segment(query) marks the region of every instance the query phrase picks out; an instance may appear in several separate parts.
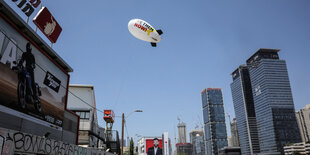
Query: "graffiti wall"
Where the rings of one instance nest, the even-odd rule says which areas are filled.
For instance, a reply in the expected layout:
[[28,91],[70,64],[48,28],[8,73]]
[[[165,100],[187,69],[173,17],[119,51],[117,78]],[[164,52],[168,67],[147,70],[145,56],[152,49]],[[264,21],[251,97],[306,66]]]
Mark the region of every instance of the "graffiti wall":
[[96,150],[96,149],[80,147],[76,145],[65,143],[61,141],[58,141],[44,137],[42,137],[25,133],[24,133],[17,131],[0,128],[0,155],[9,155],[19,153],[24,153],[22,154],[28,153],[35,154],[68,155],[105,155],[103,154],[109,155],[113,155],[110,153],[108,153],[101,150]]

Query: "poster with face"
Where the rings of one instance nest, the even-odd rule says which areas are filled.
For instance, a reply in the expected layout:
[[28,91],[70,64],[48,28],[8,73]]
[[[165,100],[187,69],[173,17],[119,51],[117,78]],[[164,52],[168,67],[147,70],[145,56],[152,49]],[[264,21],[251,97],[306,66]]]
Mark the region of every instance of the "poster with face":
[[49,58],[27,40],[23,36],[4,20],[0,17],[0,106],[13,109],[12,113],[16,112],[17,113],[12,115],[21,115],[21,113],[25,114],[31,118],[32,117],[42,120],[52,125],[52,127],[61,129],[63,120],[67,91],[68,74],[62,70]]

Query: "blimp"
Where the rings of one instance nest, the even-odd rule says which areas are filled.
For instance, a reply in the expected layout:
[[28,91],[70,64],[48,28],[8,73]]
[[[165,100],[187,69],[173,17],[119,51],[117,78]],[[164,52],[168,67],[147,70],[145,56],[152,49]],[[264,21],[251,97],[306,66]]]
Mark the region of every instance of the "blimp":
[[156,47],[156,43],[160,42],[161,40],[161,36],[159,35],[163,34],[162,30],[157,30],[153,27],[147,22],[141,19],[133,19],[129,21],[128,26],[129,32],[135,37],[141,40],[148,42],[150,42],[152,47]]

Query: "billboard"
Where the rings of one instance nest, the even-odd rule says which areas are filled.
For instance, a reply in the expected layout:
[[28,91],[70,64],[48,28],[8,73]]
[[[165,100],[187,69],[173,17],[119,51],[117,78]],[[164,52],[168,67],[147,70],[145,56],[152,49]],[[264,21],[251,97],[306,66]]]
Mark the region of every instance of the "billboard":
[[31,43],[24,37],[22,32],[16,30],[2,18],[0,18],[0,106],[11,109],[10,114],[21,117],[26,116],[29,118],[34,118],[33,121],[40,120],[37,122],[44,122],[54,128],[61,130],[63,123],[65,104],[67,96],[67,85],[69,76],[66,72],[62,70],[36,46]]
[[[148,149],[152,147],[154,147],[154,142],[153,138],[146,138],[145,142],[146,146],[145,153],[146,151],[146,155],[148,153]],[[158,147],[162,149],[163,148],[162,139],[160,138],[158,138],[159,143]]]

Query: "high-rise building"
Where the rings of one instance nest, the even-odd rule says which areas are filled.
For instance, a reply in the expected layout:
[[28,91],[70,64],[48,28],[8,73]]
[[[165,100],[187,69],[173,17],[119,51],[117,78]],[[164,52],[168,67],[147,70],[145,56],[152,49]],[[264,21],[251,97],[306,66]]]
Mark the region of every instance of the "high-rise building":
[[[231,128],[232,131],[235,130],[235,132],[238,131],[240,143],[240,146],[242,154],[255,154],[260,152],[258,134],[254,104],[253,100],[252,89],[249,72],[248,68],[244,65],[241,65],[232,73],[233,81],[231,84],[231,89],[233,100],[236,119],[234,123],[236,126]],[[231,133],[235,135],[237,133]]]
[[192,148],[192,144],[190,143],[177,143],[176,145],[176,149],[177,155],[192,155],[193,151]]
[[236,118],[233,118],[232,122],[230,123],[231,129],[231,146],[234,147],[239,147],[240,145],[238,132]]
[[307,105],[302,109],[296,112],[297,121],[301,136],[303,142],[305,142],[305,143],[310,141],[310,104]]
[[178,143],[186,143],[186,124],[184,123],[179,123],[177,127],[178,127],[178,137],[179,135],[178,139]]
[[[246,61],[247,66],[240,66],[233,74],[233,82],[231,86],[234,103],[241,148],[244,140],[241,135],[245,133],[245,129],[249,131],[251,137],[251,123],[248,118],[252,116],[256,118],[256,122],[258,133],[258,137],[260,150],[260,154],[284,154],[283,146],[288,143],[296,143],[301,141],[300,135],[296,119],[294,106],[288,74],[285,60],[280,60],[278,54],[279,50],[275,49],[260,49]],[[254,106],[253,106],[247,102],[251,97],[251,93],[252,93]],[[247,125],[240,125],[247,118]],[[251,92],[249,94],[248,87],[251,87]],[[236,105],[242,105],[243,102],[243,107],[239,107]],[[255,111],[255,116],[251,114]],[[239,114],[243,112],[243,116]]]
[[191,131],[190,132],[190,143],[192,144],[193,148],[193,155],[205,155],[205,150],[204,139],[204,135],[203,130],[193,130]]
[[204,125],[205,148],[206,154],[209,155],[218,155],[218,151],[222,148],[228,145],[226,127],[225,121],[225,117],[223,101],[222,92],[220,88],[209,88],[205,89],[201,92],[203,112]]

